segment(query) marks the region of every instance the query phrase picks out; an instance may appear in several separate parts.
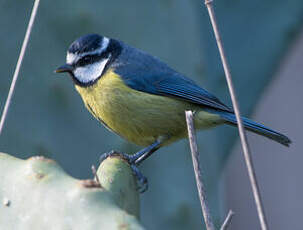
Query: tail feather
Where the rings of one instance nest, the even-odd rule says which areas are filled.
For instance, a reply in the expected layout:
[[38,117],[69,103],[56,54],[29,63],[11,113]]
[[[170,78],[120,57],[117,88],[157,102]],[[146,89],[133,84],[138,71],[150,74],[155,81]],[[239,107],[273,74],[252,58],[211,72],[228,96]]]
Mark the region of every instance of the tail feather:
[[[243,117],[242,118],[243,124],[246,129],[253,132],[271,139],[284,145],[288,147],[291,142],[291,140],[286,136],[280,133],[268,128],[265,126],[261,124],[255,122],[247,118]],[[221,112],[220,115],[226,122],[234,126],[238,125],[237,124],[236,118],[234,114],[227,112]]]

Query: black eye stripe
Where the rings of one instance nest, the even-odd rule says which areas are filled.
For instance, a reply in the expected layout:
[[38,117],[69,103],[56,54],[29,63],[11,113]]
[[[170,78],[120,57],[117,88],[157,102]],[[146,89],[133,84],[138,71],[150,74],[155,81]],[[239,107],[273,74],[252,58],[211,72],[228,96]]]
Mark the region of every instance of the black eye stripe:
[[88,55],[84,56],[78,60],[76,64],[74,65],[77,66],[83,66],[94,63],[95,62],[108,57],[109,53],[106,53],[104,52],[100,54]]

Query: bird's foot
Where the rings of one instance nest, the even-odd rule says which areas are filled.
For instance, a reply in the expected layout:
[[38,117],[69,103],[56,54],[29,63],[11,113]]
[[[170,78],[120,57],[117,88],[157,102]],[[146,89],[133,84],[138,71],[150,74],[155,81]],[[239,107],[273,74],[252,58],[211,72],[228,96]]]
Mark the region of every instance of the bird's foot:
[[100,163],[106,159],[106,158],[114,156],[118,156],[127,161],[129,164],[133,172],[137,179],[138,183],[138,190],[140,193],[144,193],[148,188],[148,183],[147,179],[141,172],[138,168],[136,164],[135,165],[136,158],[135,158],[131,155],[130,155],[112,150],[112,151],[102,154],[99,159]]

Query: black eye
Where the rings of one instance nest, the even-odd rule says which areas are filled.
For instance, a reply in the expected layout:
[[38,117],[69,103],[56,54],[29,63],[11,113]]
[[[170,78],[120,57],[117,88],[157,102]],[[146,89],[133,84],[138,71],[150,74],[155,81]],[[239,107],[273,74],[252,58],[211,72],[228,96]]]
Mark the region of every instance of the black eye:
[[77,63],[77,66],[84,66],[88,64],[92,63],[92,56],[86,56],[82,57]]
[[91,58],[92,59],[90,56],[86,56],[82,58],[84,62],[88,62],[87,63],[91,62]]

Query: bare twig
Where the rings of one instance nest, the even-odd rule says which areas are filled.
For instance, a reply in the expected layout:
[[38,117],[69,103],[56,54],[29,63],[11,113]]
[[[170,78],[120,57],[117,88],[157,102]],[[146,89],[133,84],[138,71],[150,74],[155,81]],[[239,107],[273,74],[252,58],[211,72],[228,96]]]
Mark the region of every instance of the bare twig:
[[217,26],[215,15],[213,7],[213,0],[205,0],[205,4],[207,8],[213,28],[221,58],[225,74],[232,102],[236,117],[241,142],[245,160],[248,171],[250,181],[252,188],[255,201],[260,222],[262,230],[267,230],[267,224],[263,206],[257,181],[253,164],[249,147],[247,140],[246,134],[244,129],[238,104],[233,85],[230,70],[225,54],[218,27]]
[[36,15],[40,0],[35,0],[33,8],[31,14],[28,26],[26,32],[25,36],[16,66],[15,70],[11,84],[4,108],[1,118],[0,123],[0,135],[1,135],[3,128],[7,115],[8,110],[11,102],[15,87],[18,77],[24,56],[27,46],[29,40],[33,25]]
[[232,218],[234,214],[235,213],[231,210],[229,210],[228,214],[221,227],[220,230],[227,230],[227,229],[231,222]]
[[98,176],[97,173],[96,167],[93,165],[91,167],[92,172],[94,176],[94,178],[99,185],[100,183],[100,181]]
[[205,191],[202,179],[202,172],[200,166],[199,153],[198,151],[196,138],[193,119],[193,112],[191,111],[187,111],[185,112],[186,116],[186,119],[189,139],[192,157],[193,164],[195,175],[197,186],[198,191],[202,210],[207,230],[215,230],[207,203]]

